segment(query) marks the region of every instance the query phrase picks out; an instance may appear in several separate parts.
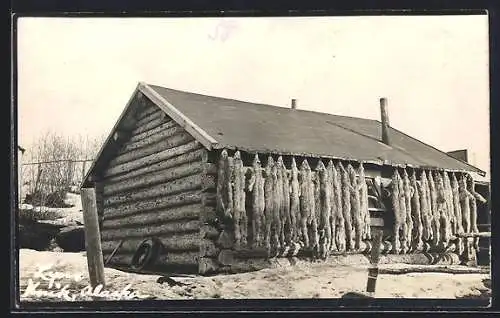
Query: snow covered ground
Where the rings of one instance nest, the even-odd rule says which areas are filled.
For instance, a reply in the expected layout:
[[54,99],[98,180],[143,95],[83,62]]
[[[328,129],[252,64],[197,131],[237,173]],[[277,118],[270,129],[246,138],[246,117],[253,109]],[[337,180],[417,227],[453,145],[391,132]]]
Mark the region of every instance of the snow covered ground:
[[[261,270],[247,273],[206,277],[197,276],[173,277],[176,281],[185,284],[178,286],[170,286],[166,283],[161,284],[157,280],[162,276],[133,274],[109,268],[105,268],[106,285],[105,290],[113,291],[121,290],[129,284],[129,289],[145,297],[149,296],[154,299],[207,299],[222,298],[226,299],[247,298],[338,298],[348,292],[355,291],[362,292],[366,289],[367,273],[366,265],[351,266],[322,263],[302,263],[294,266]],[[478,297],[491,294],[491,289],[485,287],[484,281],[491,277],[487,274],[408,273],[399,275],[379,275],[375,297],[382,298],[443,298]],[[34,283],[43,275],[37,274],[41,266],[50,266],[49,272],[57,272],[59,276],[80,275],[83,279],[75,282],[68,278],[62,278],[60,284],[69,284],[73,291],[78,291],[88,285],[87,264],[84,252],[80,253],[42,252],[22,248],[20,252],[20,279],[21,295],[25,292],[30,277]],[[32,294],[20,297],[22,301],[40,300],[40,297]],[[394,268],[404,266],[400,264],[381,265],[381,268]],[[41,281],[40,289],[47,288],[48,282]],[[76,300],[107,299],[105,298],[87,297]]]
[[[206,277],[194,276],[173,278],[184,285],[169,286],[166,282],[162,284],[157,281],[161,276],[133,274],[109,268],[105,268],[106,284],[105,291],[121,291],[130,284],[128,291],[133,290],[137,295],[157,299],[209,299],[222,298],[226,299],[245,298],[339,298],[349,292],[361,292],[365,290],[367,279],[367,265],[345,265],[341,264],[301,262],[294,266],[281,267],[240,274]],[[33,290],[33,284],[40,283],[34,290],[57,290],[56,282],[60,287],[67,284],[73,295],[78,295],[77,300],[115,299],[101,293],[102,297],[81,295],[80,291],[89,285],[85,252],[77,253],[69,253],[20,249],[19,263],[21,301],[51,300],[60,301],[63,294],[49,296],[37,294]],[[488,274],[407,273],[398,275],[380,274],[378,278],[375,297],[380,298],[440,298],[483,297],[491,295],[491,289],[484,285],[492,277]],[[66,224],[75,222],[83,223],[80,195],[68,193],[67,202],[75,205],[71,208],[57,209],[62,217],[51,222]],[[50,279],[46,280],[49,275],[38,272],[44,267],[56,277],[49,289]],[[392,268],[409,267],[402,264],[383,264],[379,268]],[[23,296],[31,278],[32,284],[27,294]],[[80,280],[71,279],[76,275],[81,276]]]

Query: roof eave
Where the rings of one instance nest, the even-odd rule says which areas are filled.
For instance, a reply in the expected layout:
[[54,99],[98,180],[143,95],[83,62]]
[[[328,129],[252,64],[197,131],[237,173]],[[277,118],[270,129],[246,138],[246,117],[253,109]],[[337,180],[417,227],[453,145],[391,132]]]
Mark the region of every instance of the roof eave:
[[194,137],[197,140],[208,150],[212,150],[218,143],[215,139],[181,112],[173,105],[167,100],[148,85],[146,83],[140,82],[138,86],[139,91],[140,91],[161,109],[178,124]]
[[231,145],[216,144],[213,148],[215,150],[219,150],[226,149],[235,151],[238,150],[250,153],[263,153],[275,155],[295,156],[337,160],[342,160],[354,162],[359,162],[365,164],[370,164],[380,166],[388,166],[401,168],[424,169],[452,172],[461,173],[477,173],[484,177],[485,176],[476,171],[461,169],[452,169],[433,166],[415,165],[403,163],[396,163],[389,160],[364,160],[357,158],[344,157],[325,154],[304,153],[283,151],[272,149],[253,149]]
[[[472,171],[479,174],[480,176],[484,177],[486,176],[486,172],[471,164],[467,162],[460,160],[441,150],[435,147],[424,142],[417,138],[411,136],[391,126],[390,129],[394,130],[401,134],[418,142],[441,153],[449,157],[466,165],[472,168],[471,170],[463,170],[466,171]],[[380,123],[379,119],[374,121],[376,121]]]

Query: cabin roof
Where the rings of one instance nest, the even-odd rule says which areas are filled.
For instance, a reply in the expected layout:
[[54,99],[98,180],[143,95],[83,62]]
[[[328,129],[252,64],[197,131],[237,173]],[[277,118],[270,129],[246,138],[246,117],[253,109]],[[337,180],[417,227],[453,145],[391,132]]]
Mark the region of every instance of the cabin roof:
[[[120,128],[120,124],[135,105],[133,101],[141,93],[149,99],[190,133],[209,150],[218,149],[228,149],[239,150],[255,153],[267,153],[322,158],[342,159],[384,165],[472,172],[484,176],[485,172],[444,152],[424,143],[393,128],[389,128],[391,146],[381,143],[381,123],[376,120],[349,117],[311,111],[260,104],[181,91],[143,83],[139,83],[136,90],[110,135]],[[95,161],[99,161],[110,139],[109,137]],[[88,173],[93,170],[94,164]]]

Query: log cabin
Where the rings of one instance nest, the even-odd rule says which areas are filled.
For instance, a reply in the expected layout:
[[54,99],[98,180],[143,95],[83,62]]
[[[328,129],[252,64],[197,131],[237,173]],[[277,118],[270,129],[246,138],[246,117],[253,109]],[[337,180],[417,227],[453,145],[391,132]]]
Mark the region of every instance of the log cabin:
[[368,254],[372,248],[370,231],[371,219],[376,217],[384,219],[383,253],[389,255],[424,255],[432,262],[445,259],[451,264],[473,260],[478,247],[477,211],[488,211],[488,201],[476,191],[475,180],[485,175],[484,171],[405,134],[389,125],[386,98],[380,99],[381,121],[341,116],[298,109],[295,99],[290,107],[271,106],[175,90],[140,82],[83,180],[82,187],[95,189],[102,253],[107,266],[140,272],[223,273],[254,270],[267,266],[269,260],[294,258],[325,259],[339,255]]

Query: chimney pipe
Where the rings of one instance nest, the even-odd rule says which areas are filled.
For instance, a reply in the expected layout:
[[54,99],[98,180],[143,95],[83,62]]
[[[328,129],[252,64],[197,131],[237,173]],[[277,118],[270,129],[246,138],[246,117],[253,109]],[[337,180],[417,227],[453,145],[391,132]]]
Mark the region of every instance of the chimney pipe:
[[389,127],[390,127],[388,114],[387,99],[385,98],[380,98],[381,121],[382,125],[382,142],[387,145],[390,145],[389,131]]
[[291,102],[291,109],[296,109],[296,99],[292,99]]

